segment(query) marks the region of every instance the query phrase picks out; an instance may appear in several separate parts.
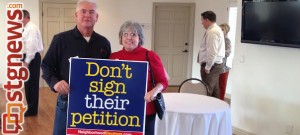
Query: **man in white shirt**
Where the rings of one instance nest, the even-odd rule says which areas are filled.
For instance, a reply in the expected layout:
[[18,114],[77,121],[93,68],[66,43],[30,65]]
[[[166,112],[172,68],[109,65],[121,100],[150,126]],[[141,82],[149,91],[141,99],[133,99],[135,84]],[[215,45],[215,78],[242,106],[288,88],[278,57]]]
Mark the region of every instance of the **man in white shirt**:
[[206,31],[204,37],[203,37],[199,52],[198,61],[200,63],[201,67],[201,77],[204,82],[208,84],[209,90],[209,94],[214,97],[219,98],[220,98],[219,80],[219,76],[222,72],[223,68],[223,59],[225,56],[225,44],[224,35],[222,32],[221,28],[215,23],[216,21],[216,16],[214,12],[210,11],[206,11],[201,14],[202,18],[201,19],[203,27],[207,30]]
[[41,57],[40,52],[43,51],[43,47],[41,34],[39,29],[35,24],[30,21],[30,15],[28,11],[27,10],[23,10],[23,18],[22,22],[23,24],[24,30],[22,34],[22,38],[24,47],[23,51],[24,55],[23,60],[25,66],[29,69],[30,75],[29,79],[25,82],[25,93],[28,106],[26,113],[25,111],[25,116],[36,116],[38,112],[39,91],[39,83],[40,71]]

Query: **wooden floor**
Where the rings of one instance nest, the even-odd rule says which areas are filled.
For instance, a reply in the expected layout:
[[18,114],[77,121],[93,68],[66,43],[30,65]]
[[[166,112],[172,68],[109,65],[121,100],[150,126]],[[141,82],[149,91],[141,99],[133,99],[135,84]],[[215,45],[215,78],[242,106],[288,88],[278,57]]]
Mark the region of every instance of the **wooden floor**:
[[[39,111],[37,116],[27,117],[25,117],[25,122],[23,125],[23,130],[20,135],[50,135],[52,134],[53,124],[55,114],[56,98],[57,95],[53,92],[52,92],[47,88],[41,88],[40,90],[39,107]],[[5,108],[6,102],[5,95],[5,91],[1,90],[0,91],[0,113],[4,112],[6,110]],[[26,102],[26,100],[24,97],[24,102]]]
[[[39,107],[39,111],[37,116],[27,117],[25,117],[25,122],[23,125],[23,132],[19,135],[50,135],[52,134],[53,124],[55,113],[56,100],[57,94],[53,92],[48,88],[41,88],[40,90]],[[1,114],[6,110],[5,107],[6,103],[5,92],[1,88],[0,93],[0,114]],[[178,87],[167,87],[169,88],[165,91],[168,92],[176,92],[178,91]],[[24,101],[25,103],[25,98]]]

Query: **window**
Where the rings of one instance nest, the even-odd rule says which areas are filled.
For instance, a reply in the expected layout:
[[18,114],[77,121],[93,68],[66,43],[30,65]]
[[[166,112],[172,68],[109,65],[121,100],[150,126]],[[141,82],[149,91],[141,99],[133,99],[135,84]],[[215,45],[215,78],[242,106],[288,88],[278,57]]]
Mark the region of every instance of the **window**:
[[[234,55],[236,34],[236,29],[237,13],[237,6],[231,6],[228,8],[229,12],[228,11],[229,15],[228,23],[230,27],[230,30],[228,34],[228,37],[231,41],[231,53],[229,57],[227,58],[227,62],[230,67],[232,67],[232,66]],[[228,98],[230,98],[232,86],[232,82],[233,83],[231,78],[229,74],[228,83],[227,81],[226,95],[224,95]]]
[[232,64],[234,53],[235,44],[236,30],[237,13],[237,7],[229,7],[229,21],[228,23],[230,27],[230,30],[228,34],[228,37],[231,41],[231,53],[227,60],[228,63],[231,67],[232,65]]
[[237,7],[229,7],[229,23],[228,21],[230,28],[231,28],[229,34],[228,32],[228,37],[231,41],[232,45],[235,45],[235,41],[236,29],[237,13]]

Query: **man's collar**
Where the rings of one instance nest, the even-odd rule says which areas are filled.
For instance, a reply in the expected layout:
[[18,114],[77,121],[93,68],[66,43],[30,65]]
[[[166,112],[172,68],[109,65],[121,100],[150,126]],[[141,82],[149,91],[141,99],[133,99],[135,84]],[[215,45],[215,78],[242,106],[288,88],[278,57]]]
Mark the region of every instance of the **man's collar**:
[[[83,36],[78,29],[76,25],[72,32],[75,36],[77,38],[83,38]],[[91,36],[90,41],[92,40],[95,35],[95,32],[93,31]]]

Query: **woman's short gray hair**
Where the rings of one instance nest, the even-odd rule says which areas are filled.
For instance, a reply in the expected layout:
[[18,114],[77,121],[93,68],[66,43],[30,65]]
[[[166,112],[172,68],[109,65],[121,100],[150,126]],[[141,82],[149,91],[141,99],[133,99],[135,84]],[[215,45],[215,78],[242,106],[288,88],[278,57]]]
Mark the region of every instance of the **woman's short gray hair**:
[[140,40],[139,45],[144,45],[144,34],[142,26],[138,23],[130,20],[125,22],[121,25],[119,33],[119,41],[121,45],[122,43],[122,39],[123,33],[127,31],[128,30],[132,31],[133,32],[137,33],[137,36],[138,34]]

